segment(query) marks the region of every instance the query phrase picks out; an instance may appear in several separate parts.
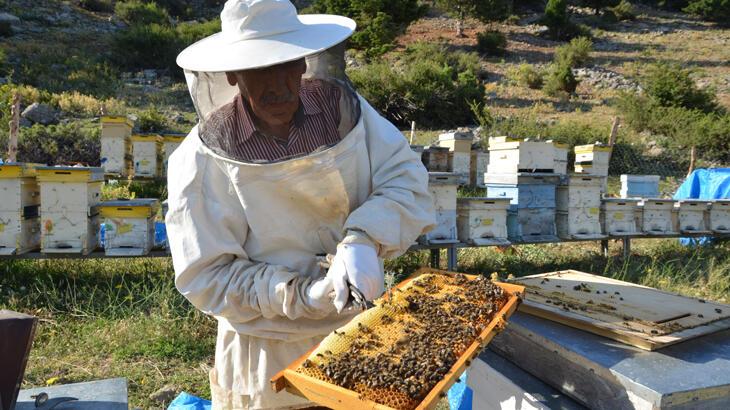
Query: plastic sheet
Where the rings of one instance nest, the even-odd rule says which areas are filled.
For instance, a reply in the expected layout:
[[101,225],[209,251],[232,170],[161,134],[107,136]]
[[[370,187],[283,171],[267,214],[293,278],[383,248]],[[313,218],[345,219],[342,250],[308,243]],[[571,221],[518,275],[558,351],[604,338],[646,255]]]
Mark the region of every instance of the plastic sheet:
[[202,399],[192,395],[185,392],[181,392],[170,404],[166,410],[211,410],[211,402],[208,400]]
[[[694,171],[690,175],[678,189],[673,198],[677,200],[682,199],[730,199],[730,168],[718,168],[714,169],[698,169]],[[681,243],[685,245],[704,244],[708,242],[709,238],[704,237],[702,238],[684,238],[680,239]]]

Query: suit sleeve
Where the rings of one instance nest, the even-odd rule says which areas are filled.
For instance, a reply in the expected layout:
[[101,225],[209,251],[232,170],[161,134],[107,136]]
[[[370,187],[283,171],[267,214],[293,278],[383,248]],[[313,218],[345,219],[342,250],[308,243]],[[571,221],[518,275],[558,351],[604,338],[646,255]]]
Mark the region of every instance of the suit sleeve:
[[417,154],[412,151],[407,141],[398,129],[374,110],[365,100],[361,98],[362,104],[362,114],[365,121],[371,172],[372,189],[368,199],[350,214],[344,227],[346,231],[362,231],[376,244],[381,258],[393,258],[401,255],[414,243],[418,236],[435,226],[435,213],[432,199],[428,190],[428,173]]

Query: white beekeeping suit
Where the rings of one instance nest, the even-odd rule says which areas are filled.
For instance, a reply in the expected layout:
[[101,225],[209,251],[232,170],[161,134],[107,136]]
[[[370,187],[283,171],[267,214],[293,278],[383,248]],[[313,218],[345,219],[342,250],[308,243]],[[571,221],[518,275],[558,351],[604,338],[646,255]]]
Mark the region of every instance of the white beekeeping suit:
[[[322,337],[351,319],[352,315],[335,309],[328,293],[326,304],[311,290],[332,276],[333,267],[325,278],[317,255],[343,255],[342,247],[365,245],[374,250],[381,264],[362,286],[372,285],[368,292],[370,298],[382,292],[382,259],[400,256],[425,231],[435,223],[426,170],[401,133],[352,90],[344,71],[344,41],[354,31],[354,21],[340,16],[318,15],[297,16],[289,0],[228,0],[222,14],[222,32],[200,41],[182,52],[177,61],[183,67],[200,121],[169,160],[167,227],[178,289],[196,308],[216,318],[219,324],[214,367],[210,375],[214,408],[234,409],[301,408],[312,404],[289,393],[274,394],[269,379],[320,341]],[[230,142],[233,127],[221,113],[241,91],[226,81],[226,72],[270,67],[306,57],[306,72],[302,79],[303,89],[311,86],[337,101],[309,100],[310,111],[317,103],[336,107],[338,142],[310,152],[274,161],[253,161],[241,158]],[[348,256],[342,258],[342,272],[350,269]]]

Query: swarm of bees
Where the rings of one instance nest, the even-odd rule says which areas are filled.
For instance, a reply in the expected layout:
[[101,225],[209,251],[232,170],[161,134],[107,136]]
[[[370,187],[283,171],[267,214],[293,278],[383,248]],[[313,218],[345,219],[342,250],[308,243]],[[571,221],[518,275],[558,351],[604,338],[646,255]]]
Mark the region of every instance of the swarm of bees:
[[473,343],[505,303],[509,295],[486,278],[471,279],[459,274],[453,276],[426,274],[411,282],[404,288],[377,302],[375,307],[359,315],[348,325],[331,333],[296,371],[356,392],[364,399],[399,409],[411,409],[416,407],[434,387],[440,381],[450,372],[452,367],[469,346]]

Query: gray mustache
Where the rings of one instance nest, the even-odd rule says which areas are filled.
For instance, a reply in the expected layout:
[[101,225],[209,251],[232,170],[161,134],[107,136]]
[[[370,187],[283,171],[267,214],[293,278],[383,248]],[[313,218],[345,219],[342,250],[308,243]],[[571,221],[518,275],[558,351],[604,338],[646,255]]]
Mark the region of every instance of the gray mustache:
[[296,100],[297,96],[290,93],[280,95],[268,94],[261,97],[259,101],[262,105],[274,104],[278,104],[292,102]]

